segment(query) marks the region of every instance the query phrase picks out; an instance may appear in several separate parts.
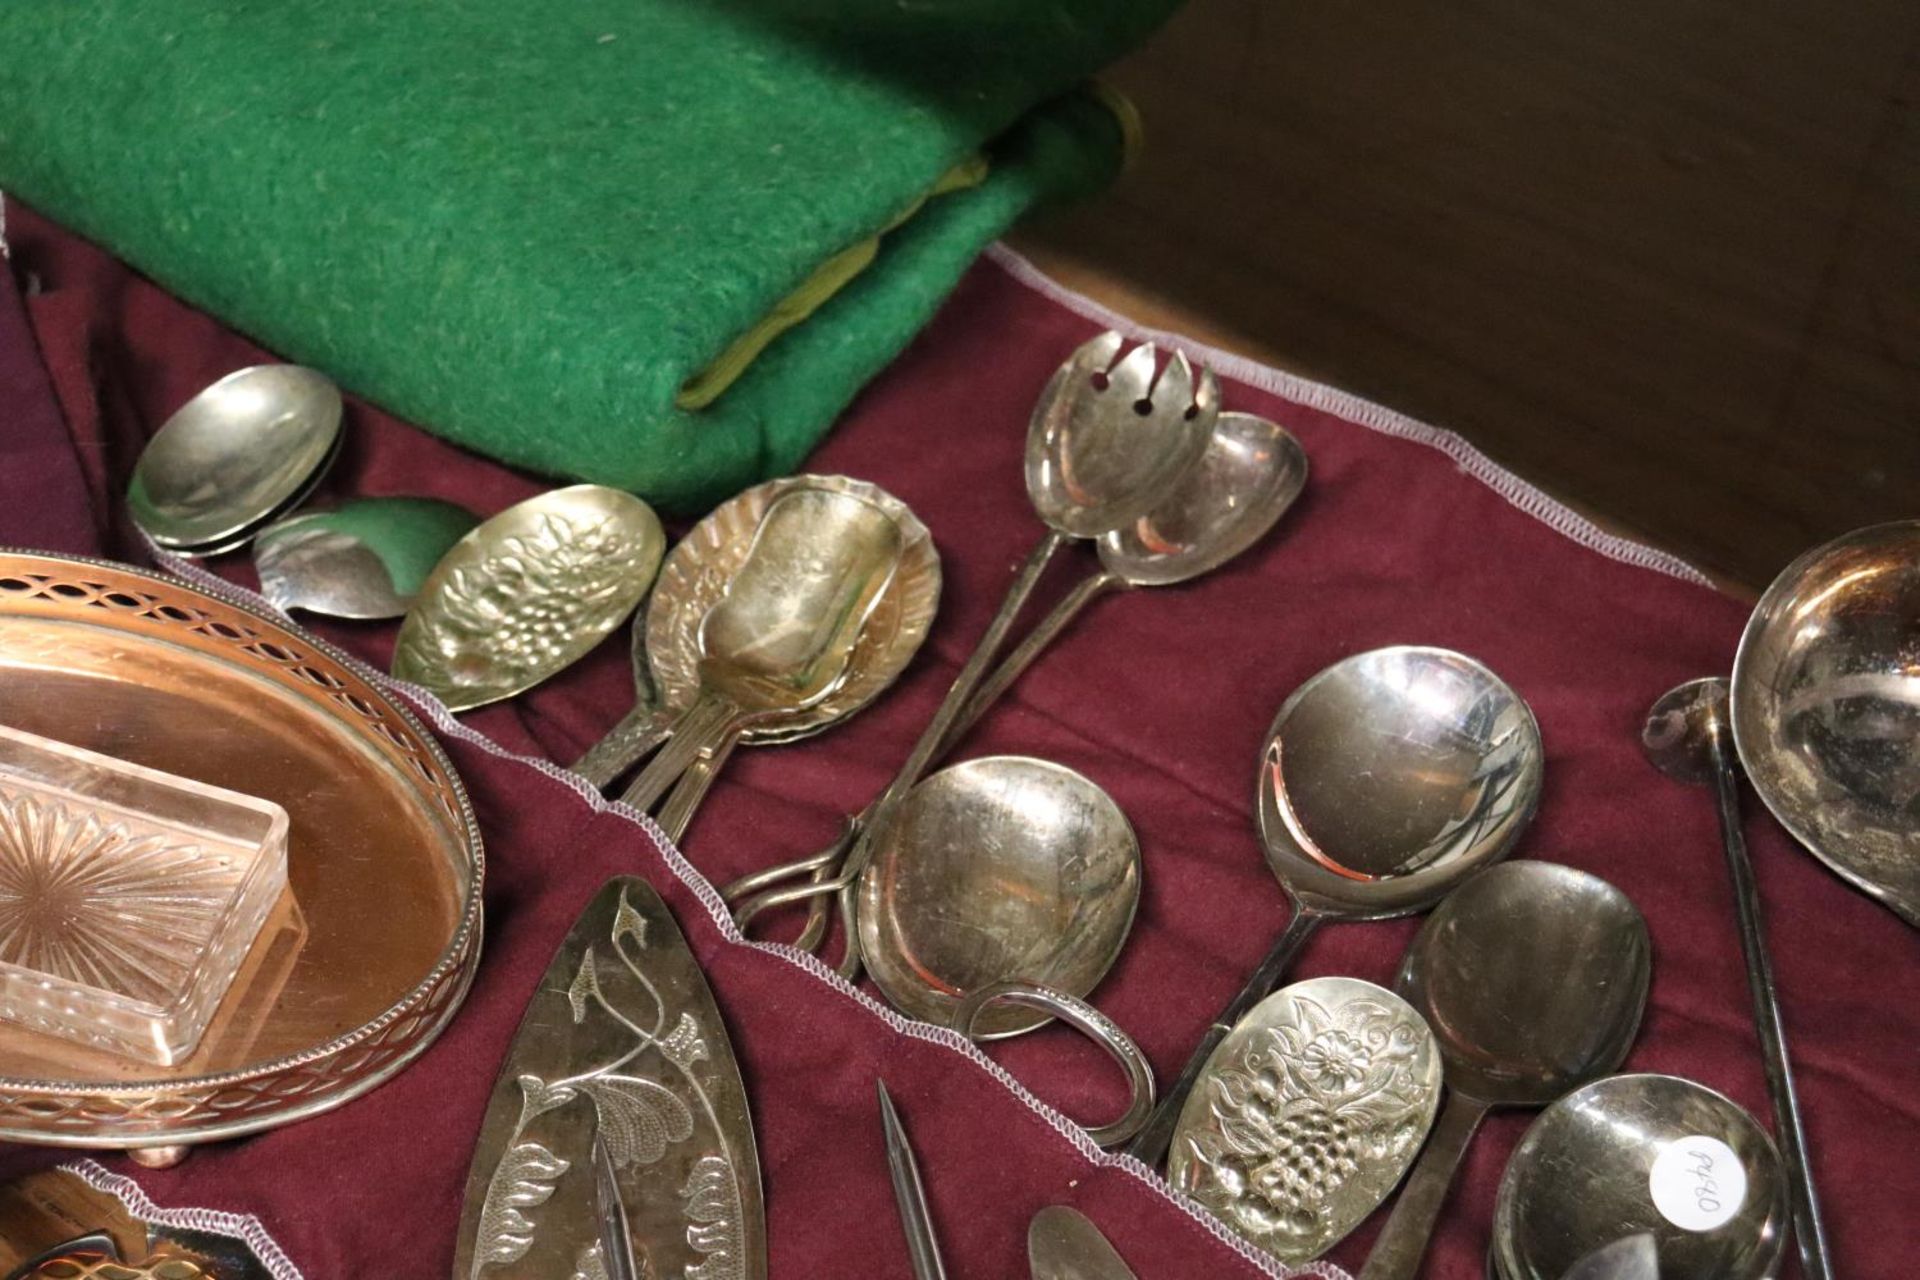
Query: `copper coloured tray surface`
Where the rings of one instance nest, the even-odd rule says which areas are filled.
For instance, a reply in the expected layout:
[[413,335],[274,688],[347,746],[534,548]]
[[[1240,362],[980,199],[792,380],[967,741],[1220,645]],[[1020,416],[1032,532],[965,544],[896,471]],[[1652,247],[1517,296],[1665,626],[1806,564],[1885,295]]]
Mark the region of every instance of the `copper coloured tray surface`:
[[197,1049],[180,1064],[160,1067],[110,1055],[0,1022],[0,1139],[71,1145],[155,1146],[209,1140],[263,1129],[336,1106],[386,1080],[426,1047],[455,1011],[478,962],[482,849],[464,792],[442,753],[413,717],[317,643],[261,615],[172,580],[116,565],[0,550],[0,722],[128,761],[274,801],[290,814],[288,887]]

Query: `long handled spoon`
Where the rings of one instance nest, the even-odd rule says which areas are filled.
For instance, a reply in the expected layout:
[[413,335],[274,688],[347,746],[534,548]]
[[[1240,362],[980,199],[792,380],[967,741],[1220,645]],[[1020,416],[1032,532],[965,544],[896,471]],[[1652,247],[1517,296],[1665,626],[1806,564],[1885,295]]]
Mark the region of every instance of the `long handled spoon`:
[[[735,918],[742,927],[767,908],[818,896],[835,898],[857,881],[870,853],[868,835],[884,823],[940,752],[999,654],[1012,625],[1052,556],[1071,540],[1101,537],[1130,525],[1153,509],[1206,451],[1217,418],[1218,384],[1205,369],[1196,381],[1184,356],[1176,355],[1156,381],[1155,349],[1143,344],[1114,364],[1122,339],[1109,332],[1082,346],[1052,377],[1037,406],[1027,434],[1026,475],[1030,500],[1048,529],[1022,565],[990,624],[896,776],[871,810],[868,828],[856,836],[837,874],[761,893],[740,906]],[[857,944],[848,938],[849,962]]]
[[1399,991],[1425,1018],[1440,1043],[1448,1095],[1427,1146],[1405,1185],[1361,1272],[1360,1280],[1410,1280],[1415,1275],[1460,1160],[1485,1114],[1495,1106],[1544,1106],[1569,1090],[1616,1069],[1630,1048],[1642,1017],[1650,975],[1650,944],[1644,918],[1619,890],[1590,874],[1544,862],[1520,861],[1492,867],[1465,883],[1435,909],[1410,946],[1399,976]]
[[1742,829],[1728,715],[1728,681],[1715,677],[1686,682],[1661,697],[1648,713],[1641,741],[1649,760],[1668,777],[1691,784],[1706,783],[1714,788],[1725,858],[1732,883],[1754,1017],[1782,1156],[1792,1195],[1794,1230],[1806,1280],[1828,1280],[1833,1271],[1819,1201],[1807,1161],[1805,1131],[1786,1044],[1769,950],[1765,941],[1758,890]]
[[1295,908],[1288,925],[1242,988],[1216,1018],[1128,1152],[1153,1165],[1164,1159],[1185,1103],[1214,1050],[1249,1012],[1277,987],[1300,947],[1328,919],[1371,920],[1424,911],[1474,873],[1504,857],[1533,814],[1541,787],[1542,753],[1538,730],[1527,704],[1492,671],[1466,655],[1431,647],[1397,646],[1354,655],[1320,672],[1292,694],[1278,712],[1262,754],[1258,787],[1259,822],[1267,863]]

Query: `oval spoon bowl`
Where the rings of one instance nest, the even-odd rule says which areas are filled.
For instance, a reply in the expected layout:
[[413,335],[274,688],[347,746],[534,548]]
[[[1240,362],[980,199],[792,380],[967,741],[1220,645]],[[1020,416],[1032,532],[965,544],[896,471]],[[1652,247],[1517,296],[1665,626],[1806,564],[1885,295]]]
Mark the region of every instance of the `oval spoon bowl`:
[[581,485],[545,492],[497,514],[460,539],[429,575],[400,629],[392,665],[393,675],[428,688],[456,712],[515,696],[555,674],[588,653],[640,603],[658,571],[665,548],[664,530],[649,505],[622,491],[595,485]]
[[134,520],[159,546],[182,551],[230,548],[233,539],[266,520],[313,484],[334,455],[341,431],[342,401],[337,387],[320,373],[297,365],[264,365],[241,369],[214,382],[170,416],[143,450],[129,485],[128,504]]

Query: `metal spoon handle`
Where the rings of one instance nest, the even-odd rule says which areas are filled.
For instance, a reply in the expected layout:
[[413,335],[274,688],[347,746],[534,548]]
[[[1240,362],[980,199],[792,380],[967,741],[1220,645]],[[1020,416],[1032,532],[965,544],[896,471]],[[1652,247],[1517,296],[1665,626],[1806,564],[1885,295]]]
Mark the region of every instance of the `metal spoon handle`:
[[658,708],[636,706],[570,767],[598,789],[604,789],[663,741],[671,727],[673,718],[670,713]]
[[1795,1239],[1806,1280],[1830,1280],[1832,1267],[1823,1219],[1806,1153],[1806,1138],[1784,1034],[1769,950],[1765,942],[1758,891],[1740,820],[1737,779],[1724,722],[1716,718],[1709,743],[1718,813],[1725,857],[1732,883],[1754,1017],[1782,1156],[1789,1178]]
[[740,734],[737,730],[730,733],[708,754],[701,756],[681,776],[659,811],[657,821],[672,841],[679,844],[694,814],[740,740]]
[[739,710],[727,699],[704,690],[691,706],[674,724],[669,737],[621,797],[624,802],[643,811],[650,810],[689,767],[704,755],[716,750],[727,737],[738,733]]
[[1456,1171],[1469,1142],[1491,1104],[1451,1090],[1418,1162],[1402,1187],[1398,1199],[1361,1272],[1359,1280],[1411,1280],[1415,1276]]
[[1324,916],[1297,908],[1291,920],[1252,974],[1201,1037],[1177,1080],[1162,1096],[1150,1119],[1127,1147],[1127,1153],[1155,1167],[1165,1159],[1187,1098],[1197,1083],[1212,1053],[1246,1014],[1276,988],[1298,951],[1324,921]]

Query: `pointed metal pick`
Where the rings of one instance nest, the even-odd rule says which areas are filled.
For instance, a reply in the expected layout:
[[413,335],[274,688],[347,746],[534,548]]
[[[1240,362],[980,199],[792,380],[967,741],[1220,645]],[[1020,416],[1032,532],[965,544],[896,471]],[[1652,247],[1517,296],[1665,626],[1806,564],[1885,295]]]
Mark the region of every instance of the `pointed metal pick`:
[[908,1248],[910,1263],[915,1280],[945,1280],[946,1272],[932,1224],[930,1211],[915,1154],[883,1080],[875,1080],[891,1180]]
[[1041,1209],[1031,1221],[1028,1236],[1029,1262],[1032,1280],[1136,1280],[1135,1276],[1097,1227],[1084,1215],[1070,1207],[1055,1205]]
[[603,1137],[596,1131],[593,1142],[597,1208],[600,1215],[600,1251],[608,1280],[638,1280],[638,1270],[632,1247],[630,1221],[619,1186],[618,1175]]
[[1562,1280],[1659,1280],[1658,1255],[1654,1236],[1649,1233],[1639,1233],[1615,1241],[1586,1254],[1565,1273]]
[[717,1005],[666,904],[638,877],[618,877],[599,890],[570,931],[530,1001],[488,1104],[469,1176],[453,1274],[456,1280],[481,1280],[495,1268],[581,1280],[619,1280],[603,1228],[594,1146],[605,1146],[604,1173],[627,1212],[635,1274],[643,1276],[715,1275],[765,1280],[767,1267],[760,1173],[743,1083]]

